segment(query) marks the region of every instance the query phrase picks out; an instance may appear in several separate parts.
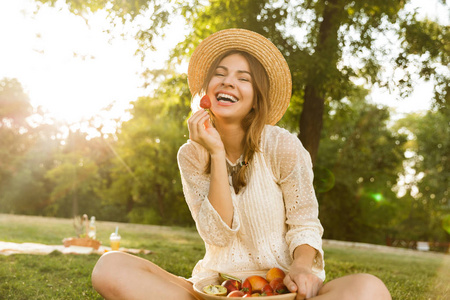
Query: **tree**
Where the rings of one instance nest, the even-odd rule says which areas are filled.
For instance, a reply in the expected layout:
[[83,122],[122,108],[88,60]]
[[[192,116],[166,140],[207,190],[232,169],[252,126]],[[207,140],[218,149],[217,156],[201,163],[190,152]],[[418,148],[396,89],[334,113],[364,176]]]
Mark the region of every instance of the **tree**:
[[323,235],[327,238],[378,243],[384,243],[387,235],[407,216],[403,213],[404,203],[398,200],[394,190],[398,175],[402,170],[403,155],[406,135],[397,133],[388,128],[389,113],[386,108],[379,108],[365,102],[366,90],[360,90],[352,93],[344,100],[331,105],[327,110],[327,116],[322,134],[322,143],[317,162],[314,168],[315,178],[315,186],[318,196],[321,219],[325,230]]
[[142,97],[132,102],[133,106],[131,110],[132,118],[123,124],[117,135],[116,151],[117,155],[112,173],[112,179],[111,185],[106,187],[106,194],[114,195],[111,200],[124,208],[129,221],[136,223],[167,224],[191,224],[192,220],[181,189],[181,180],[177,163],[177,152],[179,148],[187,139],[187,127],[185,121],[189,112],[189,92],[184,83],[187,78],[183,77],[173,78],[163,83],[153,97]]
[[42,206],[45,201],[45,194],[47,190],[47,186],[42,182],[36,179],[42,176],[47,165],[45,160],[38,162],[30,153],[37,155],[46,154],[34,152],[40,147],[39,142],[40,137],[44,135],[49,126],[44,126],[32,127],[28,124],[27,120],[34,112],[28,97],[24,92],[22,87],[17,79],[4,79],[0,80],[0,211],[5,212],[34,213]]
[[[193,1],[187,2],[172,1],[163,5],[158,1],[135,1],[118,3],[114,1],[82,1],[66,0],[71,10],[79,14],[88,11],[94,11],[109,5],[109,11],[115,16],[127,20],[133,20],[136,16],[145,12],[151,12],[151,20],[149,28],[140,31],[137,37],[141,40],[143,47],[154,48],[153,39],[170,21],[169,15],[183,14],[191,31],[186,38],[173,52],[173,58],[182,59],[190,54],[199,41],[217,30],[233,27],[247,28],[265,35],[277,45],[287,59],[293,74],[293,100],[291,108],[295,112],[288,116],[294,118],[300,130],[299,137],[312,156],[314,162],[317,157],[325,107],[331,101],[340,101],[354,87],[354,78],[364,78],[368,85],[377,84],[392,87],[398,86],[403,95],[411,91],[414,83],[411,73],[416,71],[410,65],[416,65],[422,78],[435,81],[436,102],[441,106],[447,105],[450,79],[448,72],[440,67],[448,65],[450,52],[448,26],[442,26],[429,20],[417,20],[415,12],[406,11],[404,6],[411,1],[399,0],[395,1],[379,0],[363,1],[335,0],[277,1],[261,0]],[[398,82],[381,71],[386,58],[390,58],[389,64],[405,74]],[[55,0],[40,0],[41,2],[54,4]],[[304,32],[304,38],[298,38],[298,32]],[[446,5],[446,0],[441,0],[442,5]]]
[[23,127],[27,127],[26,118],[30,116],[33,112],[33,110],[28,97],[24,92],[22,86],[17,79],[11,79],[5,78],[0,81],[0,125],[2,129],[9,128],[17,130]]
[[[332,101],[343,99],[354,87],[353,78],[364,78],[367,83],[386,85],[393,79],[383,79],[381,71],[382,58],[391,55],[393,65],[406,70],[408,65],[415,64],[420,65],[422,74],[427,79],[437,75],[436,100],[447,97],[449,75],[445,71],[441,75],[437,69],[438,65],[447,66],[449,52],[447,27],[428,21],[418,21],[413,13],[408,13],[403,10],[407,1],[353,1],[334,0],[330,1],[277,2],[267,1],[225,1],[211,1],[207,7],[195,6],[189,16],[194,29],[184,45],[190,48],[213,31],[236,26],[250,29],[263,34],[273,41],[285,55],[293,72],[294,94],[292,107],[302,106],[301,113],[297,108],[296,115],[290,114],[298,122],[300,131],[299,137],[312,156],[313,161],[316,160],[321,134],[324,106]],[[402,48],[390,49],[380,42],[390,35],[396,36],[402,43]],[[402,91],[406,93],[411,90],[412,80],[406,76],[400,80]],[[301,41],[291,31],[301,29],[305,30],[305,38]],[[399,51],[397,56],[388,51]],[[424,55],[429,59],[424,62]],[[406,58],[405,64],[402,58]]]
[[0,143],[0,183],[6,183],[8,179],[14,171],[14,162],[18,156],[22,155],[29,147],[29,142],[27,133],[30,128],[26,120],[33,112],[28,96],[25,94],[21,85],[16,79],[2,79],[0,82]]
[[[136,37],[141,43],[138,53],[148,56],[155,47],[155,37],[167,33],[163,30],[170,21],[169,16],[183,16],[190,31],[185,40],[172,51],[167,70],[150,70],[149,82],[158,83],[159,89],[152,95],[135,101],[131,120],[123,124],[115,140],[108,140],[117,155],[112,164],[99,169],[106,184],[102,186],[100,193],[103,203],[124,211],[129,221],[138,222],[192,224],[182,198],[181,187],[174,159],[178,148],[186,138],[186,126],[182,122],[188,115],[189,94],[186,77],[173,72],[176,65],[185,62],[200,41],[217,30],[233,27],[240,27],[259,32],[274,42],[287,59],[293,78],[293,94],[290,107],[279,124],[298,134],[312,156],[322,220],[326,229],[325,237],[382,243],[386,234],[393,234],[404,226],[412,226],[410,222],[428,226],[437,219],[427,211],[431,206],[422,206],[424,198],[405,197],[398,199],[395,193],[395,187],[402,165],[405,135],[396,133],[387,126],[388,110],[367,104],[367,90],[376,85],[399,91],[401,98],[409,94],[418,78],[434,81],[435,87],[434,109],[448,116],[449,75],[447,66],[450,52],[448,26],[440,25],[430,20],[418,20],[415,12],[406,10],[409,0],[388,1],[384,0],[356,1],[340,0],[270,1],[266,0],[184,1],[85,1],[65,0],[72,12],[82,15],[100,9],[108,9],[113,21],[133,22],[141,15],[151,15],[149,26],[139,31]],[[434,182],[440,173],[430,177],[416,186],[425,191],[448,182]],[[441,164],[436,160],[429,165],[420,167],[428,172]],[[422,131],[421,143],[425,143],[429,131]],[[165,170],[153,165],[155,160],[165,164]],[[438,215],[445,222],[446,212]],[[40,0],[54,5],[55,0]],[[440,2],[448,8],[447,1]],[[432,153],[434,148],[425,148]],[[432,197],[431,191],[426,197]]]
[[408,208],[409,215],[402,226],[413,229],[414,238],[427,241],[450,241],[450,230],[445,223],[450,215],[450,158],[450,130],[449,115],[447,110],[431,110],[424,115],[412,114],[397,122],[396,126],[400,130],[406,130],[412,136],[408,146],[409,155],[408,163],[415,176],[405,184],[407,194],[403,197],[409,200],[410,204]]
[[[48,171],[54,167],[55,156],[60,150],[60,139],[56,138],[58,131],[55,125],[42,124],[35,127],[30,127],[27,133],[28,146],[21,155],[13,157],[13,171],[8,179],[2,184],[0,195],[0,202],[3,202],[1,211],[8,213],[39,215],[43,214],[49,202],[50,194],[53,188],[52,184],[45,176]],[[15,137],[20,139],[20,135]]]
[[94,215],[99,210],[100,202],[98,190],[101,186],[101,180],[96,162],[91,157],[94,149],[86,139],[86,134],[79,131],[74,132],[70,131],[65,145],[59,153],[55,154],[54,158],[56,162],[55,166],[46,173],[46,179],[53,183],[53,188],[50,195],[50,203],[46,206],[45,211],[46,215],[64,217],[74,217],[83,213]]

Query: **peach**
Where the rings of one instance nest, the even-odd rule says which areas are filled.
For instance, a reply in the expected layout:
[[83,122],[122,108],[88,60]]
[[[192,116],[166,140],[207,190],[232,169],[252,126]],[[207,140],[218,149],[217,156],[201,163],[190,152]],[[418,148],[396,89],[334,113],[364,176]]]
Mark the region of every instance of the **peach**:
[[279,268],[275,267],[273,268],[271,268],[266,274],[266,278],[268,282],[270,282],[274,279],[276,278],[280,278],[284,279],[285,275],[285,272]]
[[248,281],[251,285],[251,292],[260,292],[264,287],[264,286],[268,284],[268,281],[264,278],[260,276],[256,275],[254,275],[249,277],[245,280]]

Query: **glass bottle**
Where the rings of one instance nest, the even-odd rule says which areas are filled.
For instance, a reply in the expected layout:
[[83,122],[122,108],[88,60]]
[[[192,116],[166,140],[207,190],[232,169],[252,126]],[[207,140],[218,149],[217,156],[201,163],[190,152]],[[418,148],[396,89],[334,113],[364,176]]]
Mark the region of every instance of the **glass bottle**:
[[88,237],[92,239],[96,239],[96,231],[95,216],[91,216],[89,227],[88,233]]

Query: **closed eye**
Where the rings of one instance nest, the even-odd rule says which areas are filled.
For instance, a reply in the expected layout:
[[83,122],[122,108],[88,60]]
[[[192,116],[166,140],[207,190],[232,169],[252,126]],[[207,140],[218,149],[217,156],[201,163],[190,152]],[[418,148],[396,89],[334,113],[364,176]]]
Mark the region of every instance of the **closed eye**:
[[240,76],[239,75],[239,80],[247,82],[251,82],[252,76],[250,72],[242,70],[238,71],[238,72]]

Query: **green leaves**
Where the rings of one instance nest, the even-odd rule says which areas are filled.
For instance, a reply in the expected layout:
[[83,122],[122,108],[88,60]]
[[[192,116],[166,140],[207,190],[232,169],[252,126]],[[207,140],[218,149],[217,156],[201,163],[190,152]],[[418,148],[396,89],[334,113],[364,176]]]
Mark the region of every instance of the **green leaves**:
[[[318,159],[314,168],[315,176],[315,185],[318,195],[321,220],[325,228],[325,238],[365,241],[383,243],[385,236],[406,217],[393,189],[398,177],[398,172],[402,171],[404,145],[406,141],[406,136],[396,133],[388,128],[389,112],[384,108],[379,108],[364,101],[367,92],[361,89],[353,91],[345,101],[331,103],[327,111]],[[331,186],[333,178],[335,184]],[[370,237],[366,236],[370,231]]]
[[[70,10],[78,15],[87,15],[101,9],[108,11],[112,26],[121,22],[136,25],[142,16],[146,21],[136,36],[140,46],[137,52],[144,56],[157,47],[155,43],[158,37],[171,34],[165,30],[173,17],[184,17],[189,31],[185,39],[174,48],[165,70],[148,70],[143,74],[148,84],[157,87],[151,95],[134,101],[130,120],[122,124],[116,133],[107,137],[88,140],[83,134],[75,133],[62,144],[55,127],[31,129],[25,120],[33,111],[18,82],[13,80],[0,80],[0,137],[3,144],[0,148],[0,197],[3,210],[35,213],[47,207],[46,213],[56,215],[71,215],[74,196],[78,199],[79,208],[114,220],[168,224],[193,224],[183,198],[176,160],[176,151],[187,138],[186,120],[189,115],[190,96],[186,76],[175,71],[180,63],[185,63],[201,40],[221,29],[239,27],[259,32],[274,42],[286,58],[292,72],[293,92],[290,107],[280,124],[293,132],[305,132],[304,143],[316,139],[317,145],[309,148],[313,157],[318,153],[315,168],[321,213],[328,237],[377,241],[381,243],[388,230],[413,229],[423,236],[444,237],[441,224],[447,214],[449,177],[448,130],[450,80],[448,70],[450,48],[448,27],[428,19],[418,19],[418,13],[405,9],[411,1],[372,0],[368,1],[331,0],[325,1],[213,0],[209,1],[105,0],[88,1],[66,0]],[[366,103],[369,91],[356,85],[361,83],[368,89],[374,84],[398,91],[402,98],[413,90],[419,77],[435,84],[435,104],[432,112],[424,116],[412,116],[404,121],[415,139],[406,139],[406,134],[388,126],[389,111]],[[414,162],[414,167],[423,177],[405,187],[418,190],[415,197],[398,198],[393,189],[403,169],[403,161]],[[314,116],[308,126],[300,125],[301,113],[309,117]],[[418,155],[406,160],[403,156],[406,148]],[[55,0],[38,0],[43,3],[56,4]],[[367,237],[367,233],[376,231],[380,235]]]
[[185,120],[189,113],[189,95],[183,84],[185,77],[169,77],[161,86],[153,97],[142,97],[133,102],[133,108],[131,109],[132,119],[122,124],[116,147],[117,156],[113,163],[114,164],[111,175],[114,180],[105,189],[114,196],[109,199],[109,203],[115,203],[125,207],[129,220],[133,222],[144,223],[150,222],[154,224],[188,224],[192,222],[181,188],[181,182],[177,162],[177,153],[180,146],[187,141],[188,135]]
[[399,121],[397,125],[399,129],[408,131],[411,135],[411,142],[407,144],[407,150],[409,154],[404,163],[410,166],[414,171],[406,187],[406,195],[403,197],[410,203],[408,217],[402,225],[405,228],[413,228],[416,236],[424,240],[444,240],[448,237],[445,220],[450,212],[450,200],[449,196],[450,192],[450,164],[449,160],[450,154],[450,145],[448,137],[450,134],[449,117],[444,110],[438,110],[434,111],[430,111],[425,114],[412,114]]
[[16,130],[23,126],[28,126],[25,119],[30,116],[33,112],[28,96],[24,93],[21,84],[15,79],[2,79],[0,82],[0,128],[3,129],[8,128]]

